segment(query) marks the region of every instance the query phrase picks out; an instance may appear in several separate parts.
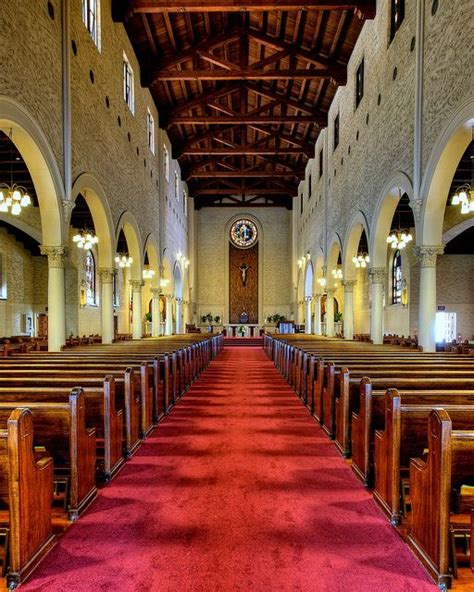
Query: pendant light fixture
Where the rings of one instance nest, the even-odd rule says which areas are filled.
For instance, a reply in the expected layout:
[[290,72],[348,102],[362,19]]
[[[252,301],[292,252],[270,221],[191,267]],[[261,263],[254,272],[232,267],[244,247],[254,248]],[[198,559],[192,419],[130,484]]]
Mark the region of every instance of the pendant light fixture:
[[10,129],[9,137],[10,141],[10,184],[4,183],[0,183],[0,212],[9,213],[16,216],[20,214],[23,208],[31,205],[31,199],[26,189],[22,186],[13,182],[13,130]]

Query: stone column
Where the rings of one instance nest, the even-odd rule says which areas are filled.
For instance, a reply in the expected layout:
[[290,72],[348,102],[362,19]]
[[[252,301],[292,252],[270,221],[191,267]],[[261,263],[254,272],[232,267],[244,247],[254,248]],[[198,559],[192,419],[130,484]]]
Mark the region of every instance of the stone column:
[[435,352],[435,330],[436,308],[436,263],[437,255],[443,254],[444,246],[419,246],[414,249],[415,254],[420,260],[419,304],[419,345],[423,347],[423,351],[428,352]]
[[66,324],[65,289],[65,279],[64,266],[65,248],[61,246],[40,246],[41,255],[46,255],[48,259],[48,350],[54,352],[60,351],[65,342]]
[[314,334],[318,335],[322,335],[321,324],[321,300],[322,294],[313,294],[314,306],[314,326],[313,330]]
[[305,333],[311,335],[312,331],[311,310],[312,298],[311,296],[307,296],[306,298],[305,296]]
[[182,328],[182,305],[183,301],[182,298],[177,298],[175,299],[176,303],[176,320],[175,333],[177,334],[181,334],[183,333]]
[[186,325],[190,324],[190,302],[188,301],[183,301],[183,331],[185,334],[186,330]]
[[326,336],[330,337],[334,336],[334,295],[336,290],[333,288],[327,288],[326,312]]
[[166,316],[165,331],[165,335],[172,335],[173,331],[172,309],[172,305],[173,297],[170,293],[165,295],[166,301]]
[[141,280],[130,280],[130,284],[132,289],[133,296],[132,321],[132,335],[133,339],[141,339],[142,337],[142,287],[145,283]]
[[109,344],[113,342],[114,336],[113,286],[113,278],[115,271],[113,268],[102,268],[99,270],[101,283],[101,320],[102,344]]
[[371,300],[370,323],[370,333],[373,344],[383,344],[383,290],[386,274],[386,268],[381,267],[379,268],[370,268],[369,274],[371,281]]
[[344,280],[342,283],[344,287],[344,319],[343,323],[344,331],[344,339],[352,340],[354,336],[354,318],[353,295],[354,287],[356,283],[356,280]]
[[160,305],[160,288],[151,288],[152,300],[152,337],[156,337],[160,335],[161,324]]

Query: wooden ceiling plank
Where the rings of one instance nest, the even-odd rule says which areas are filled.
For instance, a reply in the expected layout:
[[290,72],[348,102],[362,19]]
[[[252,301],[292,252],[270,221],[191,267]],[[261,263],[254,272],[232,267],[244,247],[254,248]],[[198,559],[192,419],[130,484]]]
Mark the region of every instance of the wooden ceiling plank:
[[288,116],[290,115],[262,116],[239,115],[233,116],[224,115],[222,116],[176,116],[166,122],[165,128],[167,129],[173,125],[214,125],[241,124],[246,125],[250,124],[261,125],[279,125],[283,123],[294,123],[298,124],[303,123],[310,123],[322,126],[327,119],[325,115],[321,116],[314,115],[312,116]]

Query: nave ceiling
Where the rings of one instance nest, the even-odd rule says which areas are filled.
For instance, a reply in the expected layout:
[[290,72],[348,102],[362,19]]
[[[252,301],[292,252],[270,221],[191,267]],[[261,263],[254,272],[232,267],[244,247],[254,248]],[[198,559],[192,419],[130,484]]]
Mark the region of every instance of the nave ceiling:
[[164,0],[113,0],[113,17],[124,24],[140,63],[142,85],[149,87],[160,113],[160,126],[168,132],[173,148],[173,157],[178,159],[197,209],[206,206],[282,206],[290,209],[309,158],[314,155],[314,144],[321,129],[327,125],[328,110],[338,86],[346,82],[347,64],[364,22],[375,15],[375,1],[346,2],[306,0],[295,2],[253,2],[247,8],[234,0],[182,0],[171,2]]

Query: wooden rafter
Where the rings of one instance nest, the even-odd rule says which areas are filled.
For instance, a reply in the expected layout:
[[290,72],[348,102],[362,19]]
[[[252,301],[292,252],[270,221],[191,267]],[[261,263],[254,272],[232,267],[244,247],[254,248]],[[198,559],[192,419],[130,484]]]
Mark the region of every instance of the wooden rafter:
[[145,13],[188,12],[254,12],[314,10],[353,10],[362,18],[373,18],[375,14],[375,0],[342,1],[338,0],[272,0],[252,0],[247,4],[237,0],[119,0],[114,2],[114,9],[113,16],[115,20],[121,20],[126,14]]
[[123,22],[136,50],[143,84],[148,86],[160,112],[160,126],[167,130],[173,149],[173,157],[178,158],[184,178],[189,181],[189,193],[200,207],[208,204],[227,206],[245,203],[252,207],[280,205],[290,207],[308,158],[314,156],[314,144],[321,128],[327,125],[327,114],[338,85],[346,83],[348,61],[363,24],[361,19],[374,17],[375,0],[273,0],[254,0],[248,3],[232,0],[112,0],[113,17]]

